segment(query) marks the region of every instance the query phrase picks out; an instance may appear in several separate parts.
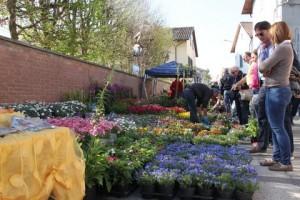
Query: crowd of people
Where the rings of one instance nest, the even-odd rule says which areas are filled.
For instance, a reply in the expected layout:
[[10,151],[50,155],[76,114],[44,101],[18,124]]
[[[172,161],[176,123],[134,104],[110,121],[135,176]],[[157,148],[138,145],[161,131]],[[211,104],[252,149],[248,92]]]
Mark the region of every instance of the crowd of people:
[[293,123],[293,119],[297,112],[300,101],[300,66],[291,41],[291,32],[287,24],[283,21],[274,23],[273,25],[266,21],[262,21],[255,24],[254,29],[255,35],[260,41],[260,45],[252,52],[245,52],[243,59],[248,66],[248,70],[245,75],[239,68],[235,66],[225,69],[219,82],[214,84],[210,87],[200,83],[195,83],[183,89],[182,85],[176,83],[177,90],[179,85],[183,96],[186,100],[190,113],[190,120],[193,122],[201,122],[209,124],[207,117],[207,109],[208,103],[212,98],[216,102],[212,109],[221,112],[226,112],[227,116],[233,120],[237,121],[242,125],[247,124],[249,117],[257,118],[259,129],[257,140],[253,145],[250,153],[266,152],[269,145],[272,145],[273,151],[272,158],[263,160],[259,165],[266,166],[273,171],[293,171],[291,160],[293,160],[294,144],[292,127]]

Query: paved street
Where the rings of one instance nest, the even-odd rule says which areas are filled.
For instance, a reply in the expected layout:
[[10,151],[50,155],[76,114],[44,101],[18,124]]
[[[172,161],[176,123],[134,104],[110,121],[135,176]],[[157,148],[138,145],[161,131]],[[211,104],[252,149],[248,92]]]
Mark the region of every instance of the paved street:
[[253,200],[300,200],[300,120],[297,121],[295,121],[295,126],[293,126],[294,133],[295,147],[295,160],[293,161],[294,171],[292,172],[273,172],[268,170],[268,168],[259,166],[259,161],[263,159],[271,156],[271,148],[269,148],[267,153],[254,155],[252,164],[255,165],[259,175],[260,188],[254,195]]

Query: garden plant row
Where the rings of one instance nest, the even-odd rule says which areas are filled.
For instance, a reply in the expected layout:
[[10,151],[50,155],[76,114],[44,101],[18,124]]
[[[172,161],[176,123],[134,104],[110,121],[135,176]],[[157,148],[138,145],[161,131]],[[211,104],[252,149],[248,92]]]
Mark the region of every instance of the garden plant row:
[[[199,124],[193,124],[183,119],[178,119],[178,115],[169,113],[161,115],[111,115],[92,123],[90,119],[74,118],[49,119],[49,122],[55,125],[71,127],[78,135],[86,160],[86,171],[87,199],[92,195],[91,191],[97,191],[97,195],[112,195],[122,197],[129,195],[139,184],[143,198],[160,198],[164,199],[173,198],[176,194],[183,199],[230,199],[239,198],[242,193],[250,198],[257,187],[255,170],[250,164],[251,159],[246,151],[235,146],[240,139],[251,135],[246,130],[240,127],[232,128],[226,117],[218,115],[210,115],[211,121],[217,122],[210,127]],[[89,124],[99,124],[93,127]],[[91,199],[98,199],[94,195]]]

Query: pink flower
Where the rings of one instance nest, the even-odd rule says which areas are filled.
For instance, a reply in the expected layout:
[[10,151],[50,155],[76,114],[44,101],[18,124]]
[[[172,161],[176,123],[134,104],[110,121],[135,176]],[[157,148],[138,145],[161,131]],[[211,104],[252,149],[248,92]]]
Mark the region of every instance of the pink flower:
[[78,136],[82,139],[83,138],[88,134],[92,135],[93,136],[97,136],[104,135],[110,132],[116,125],[114,122],[108,121],[104,119],[98,119],[100,120],[94,123],[89,119],[85,119],[78,117],[72,117],[70,118],[56,118],[48,119],[48,122],[53,125],[58,126],[67,127],[75,131]]

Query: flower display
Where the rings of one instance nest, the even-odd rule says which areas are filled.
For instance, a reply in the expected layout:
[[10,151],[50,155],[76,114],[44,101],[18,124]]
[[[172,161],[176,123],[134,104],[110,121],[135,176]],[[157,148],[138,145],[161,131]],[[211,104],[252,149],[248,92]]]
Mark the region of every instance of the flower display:
[[257,174],[254,167],[250,165],[251,157],[246,150],[240,148],[235,146],[230,147],[226,147],[218,145],[194,145],[187,143],[175,143],[169,145],[157,155],[154,160],[146,165],[143,174],[152,175],[157,182],[159,182],[170,177],[174,177],[180,184],[182,180],[187,180],[187,177],[192,177],[194,185],[210,187],[217,186],[227,187],[229,183],[234,183],[233,187],[237,187],[236,183],[242,184],[243,181],[246,185],[251,181],[255,183]]
[[17,111],[24,113],[26,116],[31,117],[38,117],[42,118],[55,117],[72,117],[84,112],[85,108],[86,110],[86,105],[80,102],[76,101],[68,101],[66,102],[45,103],[39,102],[29,102],[21,104],[11,104],[3,105],[7,108],[11,108]]
[[88,134],[92,135],[93,136],[102,136],[109,132],[116,126],[115,122],[109,121],[102,119],[101,119],[94,124],[96,125],[93,125],[92,121],[89,119],[85,119],[78,117],[72,117],[70,118],[50,118],[46,121],[51,124],[58,126],[66,127],[70,128],[75,131],[76,134],[82,139]]
[[174,107],[168,107],[167,109],[168,111],[172,111],[176,113],[184,113],[187,111],[185,109],[181,107],[176,106]]
[[137,114],[156,114],[168,111],[169,110],[165,107],[157,105],[140,105],[136,106],[131,106],[128,108],[129,112]]
[[180,112],[177,116],[179,117],[177,118],[184,119],[189,119],[190,117],[190,112]]
[[123,132],[136,131],[137,129],[137,125],[135,121],[129,118],[124,116],[121,116],[114,114],[111,115],[106,118],[106,119],[113,122],[118,126],[119,130]]
[[185,112],[185,109],[184,109],[180,107],[165,107],[158,105],[152,104],[148,104],[150,105],[143,105],[131,106],[128,108],[129,112],[137,114],[159,114],[165,112],[173,112],[178,113]]

